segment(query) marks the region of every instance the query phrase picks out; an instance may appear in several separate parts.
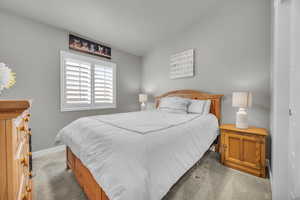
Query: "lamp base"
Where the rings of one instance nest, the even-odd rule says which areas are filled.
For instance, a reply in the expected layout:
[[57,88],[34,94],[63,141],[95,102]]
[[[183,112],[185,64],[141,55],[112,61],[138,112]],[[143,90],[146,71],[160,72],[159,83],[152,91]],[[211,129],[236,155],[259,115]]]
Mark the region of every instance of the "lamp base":
[[140,106],[141,111],[145,111],[146,109],[146,105],[143,101]]
[[244,108],[240,108],[238,112],[236,114],[236,128],[243,129],[248,129],[249,125],[248,127],[248,117],[247,110]]

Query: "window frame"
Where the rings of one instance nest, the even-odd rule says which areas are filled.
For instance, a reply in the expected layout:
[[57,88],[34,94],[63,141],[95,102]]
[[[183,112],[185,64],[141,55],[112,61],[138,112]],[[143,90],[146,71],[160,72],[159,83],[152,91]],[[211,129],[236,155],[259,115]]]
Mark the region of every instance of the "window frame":
[[[117,96],[116,94],[117,89],[116,80],[117,76],[116,75],[117,67],[115,63],[93,58],[88,56],[79,55],[71,52],[64,51],[60,51],[60,97],[61,95],[60,102],[61,100],[60,105],[61,112],[71,111],[75,111],[92,110],[103,109],[116,108],[117,106],[116,100]],[[91,104],[85,104],[69,105],[66,103],[66,95],[65,84],[66,78],[65,80],[66,74],[65,67],[65,59],[70,59],[79,60],[83,62],[86,62],[91,64]],[[102,65],[112,67],[113,73],[113,103],[102,104],[100,103],[95,103],[94,94],[94,71],[95,65]]]

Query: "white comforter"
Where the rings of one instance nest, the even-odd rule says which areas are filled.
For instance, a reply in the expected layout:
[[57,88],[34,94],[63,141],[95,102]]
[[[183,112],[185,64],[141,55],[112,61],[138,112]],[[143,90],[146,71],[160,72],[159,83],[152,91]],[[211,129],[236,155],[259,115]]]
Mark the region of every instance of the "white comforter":
[[197,162],[207,150],[217,136],[218,130],[218,123],[215,115],[179,114],[170,113],[159,111],[147,111],[143,112],[136,112],[97,116],[81,118],[73,122],[61,130],[57,136],[57,140],[61,141],[65,144],[70,147],[73,152],[91,172],[98,183],[106,193],[110,200],[158,200],[162,198],[183,174]]

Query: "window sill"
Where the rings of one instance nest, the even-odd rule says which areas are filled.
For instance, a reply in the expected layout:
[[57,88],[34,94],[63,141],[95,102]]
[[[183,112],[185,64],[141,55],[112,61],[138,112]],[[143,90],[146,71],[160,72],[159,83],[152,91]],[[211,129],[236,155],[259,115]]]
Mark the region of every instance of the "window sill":
[[111,105],[107,106],[101,106],[89,107],[85,107],[69,108],[61,108],[61,112],[77,111],[82,111],[95,110],[110,109],[115,109],[116,107],[116,105]]

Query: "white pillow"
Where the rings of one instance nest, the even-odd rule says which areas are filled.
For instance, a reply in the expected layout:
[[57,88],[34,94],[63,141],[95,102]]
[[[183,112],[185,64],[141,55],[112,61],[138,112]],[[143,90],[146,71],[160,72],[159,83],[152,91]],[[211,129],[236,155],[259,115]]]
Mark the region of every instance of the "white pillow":
[[188,107],[188,113],[195,113],[204,115],[209,114],[210,110],[211,100],[190,100],[190,103]]
[[206,115],[210,113],[211,104],[211,100],[206,100],[206,102],[203,114]]
[[187,113],[187,107],[190,101],[189,100],[189,99],[178,97],[165,97],[161,99],[159,105],[159,110],[164,111],[176,113]]

